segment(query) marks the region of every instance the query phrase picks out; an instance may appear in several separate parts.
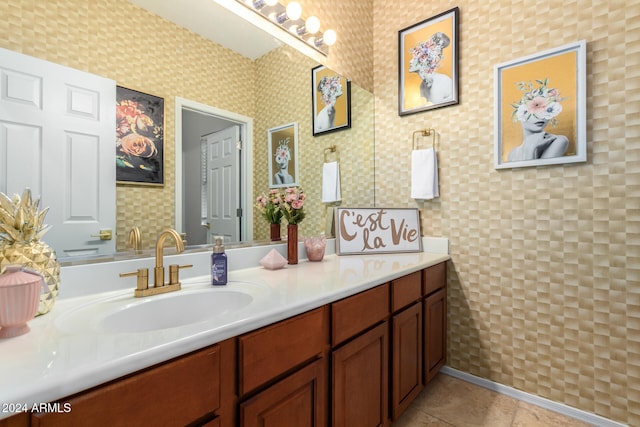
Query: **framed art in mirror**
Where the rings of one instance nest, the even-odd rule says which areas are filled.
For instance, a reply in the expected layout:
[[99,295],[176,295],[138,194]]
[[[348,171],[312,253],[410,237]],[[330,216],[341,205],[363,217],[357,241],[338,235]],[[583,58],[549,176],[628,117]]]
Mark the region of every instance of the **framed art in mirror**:
[[458,73],[458,31],[459,11],[457,7],[399,31],[399,92],[398,99],[400,116],[412,114],[438,108],[459,104]]
[[269,188],[278,188],[298,185],[298,124],[295,122],[273,128],[268,130],[269,170]]
[[325,66],[320,65],[312,69],[312,103],[313,135],[317,136],[322,134],[351,128],[351,90],[350,81]]
[[571,163],[586,161],[586,41],[579,41],[570,44],[500,64],[494,66],[495,98],[495,169]]
[[116,86],[116,181],[120,184],[130,184],[164,186],[164,98],[119,86]]

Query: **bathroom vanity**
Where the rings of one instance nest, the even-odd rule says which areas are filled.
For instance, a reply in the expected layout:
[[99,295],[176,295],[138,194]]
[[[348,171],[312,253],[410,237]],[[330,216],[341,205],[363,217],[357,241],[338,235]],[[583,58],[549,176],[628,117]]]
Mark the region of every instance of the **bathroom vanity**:
[[[264,426],[302,425],[335,426],[367,425],[386,426],[399,416],[446,361],[446,254],[423,252],[404,254],[341,256],[327,255],[322,263],[303,262],[274,272],[255,267],[231,271],[226,289],[212,289],[204,275],[183,279],[182,300],[194,306],[192,312],[199,312],[188,295],[196,295],[198,299],[218,291],[223,299],[234,292],[251,296],[248,302],[234,294],[228,301],[235,309],[218,308],[219,312],[203,320],[196,316],[176,326],[142,322],[136,325],[113,326],[110,319],[143,304],[132,298],[132,289],[61,299],[50,314],[32,320],[30,334],[0,343],[2,355],[0,402],[14,402],[1,413],[0,426],[149,425]],[[170,303],[175,302],[176,310],[183,310],[183,301],[166,296],[168,307],[153,314],[174,319]]]

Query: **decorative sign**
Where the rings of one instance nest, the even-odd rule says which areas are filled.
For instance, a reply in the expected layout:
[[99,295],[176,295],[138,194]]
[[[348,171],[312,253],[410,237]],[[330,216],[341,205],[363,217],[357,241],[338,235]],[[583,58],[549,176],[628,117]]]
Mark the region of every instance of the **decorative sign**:
[[422,242],[418,209],[355,208],[345,208],[341,207],[336,209],[337,234],[336,239],[336,251],[338,255],[353,254],[385,253],[404,252],[422,252]]

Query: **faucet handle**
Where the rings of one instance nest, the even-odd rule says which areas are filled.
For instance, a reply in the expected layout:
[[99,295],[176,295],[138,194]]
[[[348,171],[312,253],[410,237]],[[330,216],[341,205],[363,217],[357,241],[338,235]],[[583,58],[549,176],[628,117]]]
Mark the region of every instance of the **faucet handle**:
[[119,277],[126,277],[137,276],[137,290],[143,290],[148,289],[148,268],[141,268],[134,272],[120,273]]
[[179,279],[179,270],[182,269],[189,268],[193,267],[193,264],[181,265],[173,264],[169,266],[169,281],[168,285],[173,285],[180,284]]

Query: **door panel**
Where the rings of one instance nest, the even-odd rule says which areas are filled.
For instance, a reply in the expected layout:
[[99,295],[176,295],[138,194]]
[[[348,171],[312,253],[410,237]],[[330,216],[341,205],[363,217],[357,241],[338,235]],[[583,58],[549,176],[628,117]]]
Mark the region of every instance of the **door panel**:
[[239,159],[237,144],[239,140],[239,126],[233,126],[223,130],[203,137],[203,143],[207,146],[206,178],[203,184],[203,194],[207,195],[206,204],[207,208],[205,224],[209,227],[208,243],[215,243],[215,236],[223,236],[226,242],[238,242],[240,237],[240,219],[236,213],[236,209],[239,204],[240,194]]
[[50,207],[46,223],[53,226],[43,239],[55,249],[58,256],[66,256],[114,253],[116,240],[101,240],[96,236],[101,229],[113,230],[115,226],[115,81],[0,48],[0,141],[0,169],[7,172],[0,175],[0,190],[6,194],[22,193],[25,187],[31,188],[33,196],[41,198],[41,207]]

